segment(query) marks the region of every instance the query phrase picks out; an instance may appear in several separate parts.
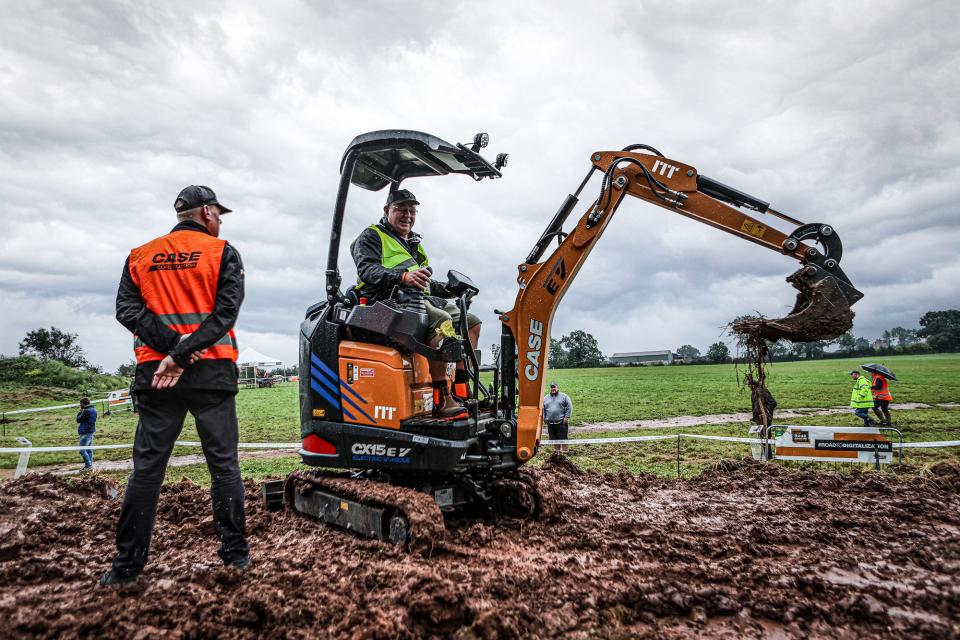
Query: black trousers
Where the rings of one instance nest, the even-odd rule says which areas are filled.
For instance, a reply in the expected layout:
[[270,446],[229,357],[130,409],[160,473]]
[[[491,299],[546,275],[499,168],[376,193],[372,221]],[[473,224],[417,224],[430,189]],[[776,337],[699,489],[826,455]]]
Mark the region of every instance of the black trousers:
[[219,555],[226,564],[249,554],[245,534],[244,493],[237,456],[238,430],[234,392],[174,388],[138,392],[139,421],[134,442],[133,459],[134,469],[128,481],[117,529],[117,554],[113,561],[113,570],[126,575],[139,573],[146,564],[154,525],[159,495],[167,464],[175,443],[180,434],[188,411],[194,416],[203,451],[212,480],[211,491],[215,531],[221,543]]
[[548,423],[548,435],[551,440],[564,440],[568,439],[568,432],[569,428],[567,424],[561,423]]
[[891,418],[889,408],[890,401],[875,399],[874,402],[874,412],[882,422],[891,423]]

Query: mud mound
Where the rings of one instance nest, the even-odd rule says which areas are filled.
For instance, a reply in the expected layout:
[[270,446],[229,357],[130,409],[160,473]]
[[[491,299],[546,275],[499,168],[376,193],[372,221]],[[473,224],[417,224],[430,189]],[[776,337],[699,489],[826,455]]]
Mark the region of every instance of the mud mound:
[[540,467],[523,470],[544,496],[542,514],[538,520],[453,520],[431,554],[408,553],[388,544],[356,538],[287,512],[268,512],[259,505],[257,486],[247,484],[248,526],[254,565],[245,575],[220,567],[209,517],[209,492],[186,481],[166,486],[162,492],[151,561],[138,586],[120,591],[99,589],[95,583],[110,561],[119,502],[102,479],[92,478],[70,484],[53,477],[29,477],[0,486],[0,626],[7,637],[322,637],[326,638],[711,637],[960,637],[960,468],[940,464],[918,479],[870,472],[846,475],[800,471],[750,461],[719,465],[690,481],[582,471],[558,454]]

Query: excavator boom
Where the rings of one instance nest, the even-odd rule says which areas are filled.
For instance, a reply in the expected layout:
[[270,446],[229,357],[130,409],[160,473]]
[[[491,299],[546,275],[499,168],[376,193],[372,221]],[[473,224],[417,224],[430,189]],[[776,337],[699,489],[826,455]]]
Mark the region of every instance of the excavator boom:
[[[840,239],[830,224],[806,224],[770,208],[769,203],[699,174],[694,167],[664,156],[648,145],[633,145],[621,151],[598,151],[591,155],[592,167],[575,194],[568,196],[523,264],[518,267],[519,290],[513,309],[500,315],[511,342],[515,340],[518,358],[517,457],[524,461],[533,456],[540,434],[544,376],[552,320],[557,305],[626,195],[636,197],[798,260],[800,267],[786,279],[798,290],[797,300],[790,314],[780,319],[752,318],[738,328],[766,340],[784,339],[802,342],[835,338],[851,328],[854,314],[850,307],[862,297],[839,266],[842,250]],[[579,201],[579,196],[594,172],[600,171],[603,176],[600,193],[568,234],[561,228]],[[744,209],[769,214],[798,226],[787,234],[742,211]],[[541,259],[552,239],[558,239],[558,246],[545,260]]]

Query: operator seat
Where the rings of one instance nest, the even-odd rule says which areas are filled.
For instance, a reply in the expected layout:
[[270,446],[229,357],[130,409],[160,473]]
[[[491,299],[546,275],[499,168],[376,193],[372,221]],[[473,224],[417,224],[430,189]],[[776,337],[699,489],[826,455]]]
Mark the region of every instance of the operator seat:
[[457,362],[462,356],[461,347],[458,341],[452,340],[446,341],[435,350],[420,340],[425,336],[429,325],[428,315],[406,309],[392,301],[378,301],[371,305],[357,305],[350,308],[343,321],[344,325],[361,332],[383,337],[410,352],[419,354],[431,360],[440,360],[446,362]]

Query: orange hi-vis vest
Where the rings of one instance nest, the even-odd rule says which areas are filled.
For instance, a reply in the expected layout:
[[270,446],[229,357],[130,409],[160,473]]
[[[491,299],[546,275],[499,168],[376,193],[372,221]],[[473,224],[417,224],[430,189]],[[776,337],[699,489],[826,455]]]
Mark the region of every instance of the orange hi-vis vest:
[[873,389],[873,396],[875,400],[883,400],[892,401],[892,396],[889,390],[888,382],[885,377],[875,373],[872,373],[872,378],[873,386],[877,385],[878,379],[881,383],[881,388],[878,390]]
[[[155,239],[131,251],[128,263],[131,278],[139,288],[146,307],[158,316],[161,322],[179,334],[189,334],[197,330],[202,322],[214,309],[222,257],[226,241],[198,231],[180,230]],[[201,359],[229,359],[235,362],[238,356],[236,336],[232,329],[202,355]],[[146,345],[135,336],[134,348],[137,364],[164,359],[165,355]]]

